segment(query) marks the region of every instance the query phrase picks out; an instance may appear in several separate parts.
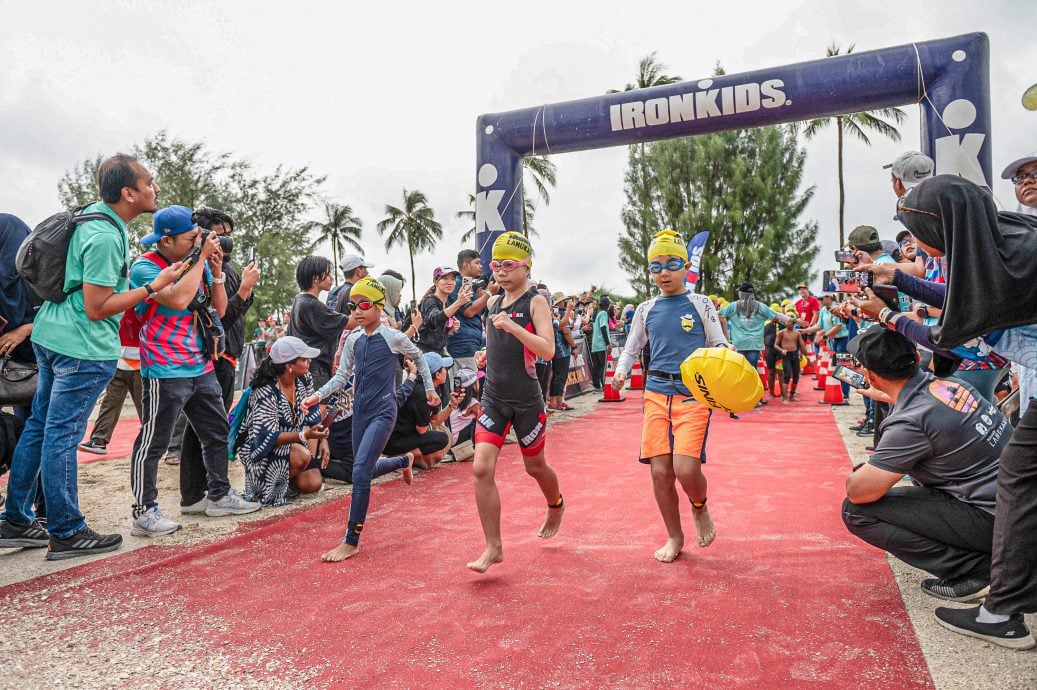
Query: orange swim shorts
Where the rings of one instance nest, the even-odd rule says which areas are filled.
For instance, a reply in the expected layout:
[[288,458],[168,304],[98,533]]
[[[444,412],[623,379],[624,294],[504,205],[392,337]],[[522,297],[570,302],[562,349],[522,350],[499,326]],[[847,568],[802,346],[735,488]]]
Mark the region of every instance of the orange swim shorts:
[[644,415],[640,457],[642,463],[648,464],[652,457],[671,454],[678,454],[700,459],[704,463],[706,459],[705,448],[711,412],[709,407],[700,403],[690,396],[668,395],[646,390],[644,394]]

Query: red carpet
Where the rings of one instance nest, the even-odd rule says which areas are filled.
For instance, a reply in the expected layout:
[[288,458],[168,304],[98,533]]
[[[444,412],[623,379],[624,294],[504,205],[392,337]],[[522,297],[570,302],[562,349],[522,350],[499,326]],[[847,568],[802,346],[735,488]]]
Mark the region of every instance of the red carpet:
[[[245,528],[229,540],[195,548],[152,547],[0,590],[15,615],[21,606],[52,614],[58,640],[63,626],[95,625],[100,634],[134,640],[143,632],[209,640],[227,655],[239,650],[242,677],[314,678],[311,682],[343,686],[638,687],[932,687],[926,666],[883,554],[850,538],[838,514],[849,462],[829,411],[810,390],[798,404],[771,404],[736,421],[715,414],[708,447],[709,504],[719,531],[717,541],[707,549],[689,546],[675,564],[658,564],[650,555],[666,538],[652,495],[648,469],[636,462],[641,417],[638,392],[583,418],[551,428],[548,455],[560,476],[568,508],[560,536],[547,542],[534,537],[546,508],[534,482],[523,473],[516,446],[507,446],[497,470],[504,508],[505,561],[480,578],[463,567],[483,548],[467,465],[450,465],[418,476],[411,488],[398,481],[375,487],[360,557],[335,566],[318,562],[318,555],[341,539],[348,499]],[[250,662],[247,652],[259,648],[276,651],[277,668]],[[49,600],[19,596],[52,587]],[[694,542],[689,508],[683,512],[690,543]]]
[[[107,446],[108,453],[104,456],[78,451],[77,457],[80,464],[88,464],[105,460],[129,457],[132,453],[133,446],[140,428],[140,420],[135,416],[120,419]],[[84,439],[89,440],[94,426],[92,422],[88,426]]]

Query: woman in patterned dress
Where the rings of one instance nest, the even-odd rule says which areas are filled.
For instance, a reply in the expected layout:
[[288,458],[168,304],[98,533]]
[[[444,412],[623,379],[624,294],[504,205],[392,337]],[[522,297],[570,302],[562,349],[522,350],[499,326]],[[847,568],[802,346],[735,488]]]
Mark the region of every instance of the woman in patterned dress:
[[320,411],[316,406],[306,413],[301,402],[313,392],[309,370],[310,360],[320,352],[294,336],[284,336],[275,342],[269,357],[257,371],[251,383],[252,391],[239,435],[244,439],[236,454],[242,462],[246,474],[245,495],[267,506],[283,506],[292,493],[317,493],[322,483],[321,469],[328,463],[327,432],[320,423]]

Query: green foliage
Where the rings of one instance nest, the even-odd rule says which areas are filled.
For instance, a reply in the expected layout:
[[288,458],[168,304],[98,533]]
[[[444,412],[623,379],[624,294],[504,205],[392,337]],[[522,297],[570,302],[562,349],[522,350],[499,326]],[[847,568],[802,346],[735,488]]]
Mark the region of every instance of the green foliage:
[[377,229],[380,235],[388,234],[385,241],[385,250],[390,251],[395,245],[401,245],[407,248],[410,260],[411,274],[412,298],[416,299],[416,279],[414,265],[414,254],[434,249],[436,244],[442,237],[442,226],[435,218],[433,209],[428,204],[427,198],[422,192],[415,190],[408,192],[405,188],[403,194],[404,205],[400,208],[390,205],[385,206],[386,218],[377,224]]
[[[228,153],[213,153],[203,144],[172,138],[163,130],[130,151],[152,172],[160,189],[159,206],[181,205],[193,208],[208,206],[226,211],[234,220],[235,257],[239,266],[255,247],[263,276],[254,291],[255,299],[253,316],[286,312],[297,290],[294,281],[295,266],[305,250],[312,245],[304,216],[311,207],[325,178],[312,175],[307,168],[293,169],[278,168],[271,174],[259,175],[247,160],[234,158]],[[69,208],[98,200],[97,171],[104,157],[98,156],[84,161],[65,174],[58,183],[59,198],[64,206]],[[136,241],[151,231],[151,214],[144,214],[130,223],[131,247],[144,250]]]
[[363,251],[359,242],[362,232],[362,220],[355,214],[350,206],[324,201],[323,206],[325,221],[313,221],[307,224],[307,230],[318,235],[309,249],[314,252],[320,244],[326,243],[330,244],[332,251],[333,270],[336,284],[338,285],[339,255],[344,254],[347,245],[359,252]]
[[712,231],[702,261],[699,292],[731,294],[740,281],[753,281],[759,298],[768,301],[789,291],[810,277],[810,265],[816,253],[817,222],[799,223],[799,218],[814,193],[813,186],[800,193],[805,156],[792,127],[774,126],[660,142],[649,146],[649,165],[653,173],[661,225],[679,230],[686,238],[703,229]]

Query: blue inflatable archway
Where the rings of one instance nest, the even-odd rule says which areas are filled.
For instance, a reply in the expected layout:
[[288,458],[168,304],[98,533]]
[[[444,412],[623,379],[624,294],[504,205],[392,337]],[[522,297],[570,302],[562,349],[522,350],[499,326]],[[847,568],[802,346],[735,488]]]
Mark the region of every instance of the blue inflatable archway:
[[972,34],[828,58],[785,66],[480,116],[477,121],[477,169],[476,212],[477,246],[486,266],[495,237],[507,229],[521,230],[523,201],[521,160],[526,156],[578,151],[775,124],[918,103],[922,111],[921,150],[936,161],[936,174],[958,174],[989,188],[991,176],[989,77],[989,42],[985,33]]

